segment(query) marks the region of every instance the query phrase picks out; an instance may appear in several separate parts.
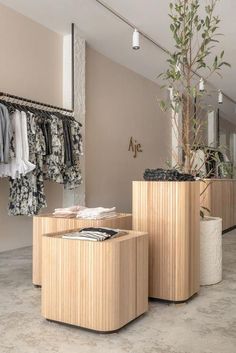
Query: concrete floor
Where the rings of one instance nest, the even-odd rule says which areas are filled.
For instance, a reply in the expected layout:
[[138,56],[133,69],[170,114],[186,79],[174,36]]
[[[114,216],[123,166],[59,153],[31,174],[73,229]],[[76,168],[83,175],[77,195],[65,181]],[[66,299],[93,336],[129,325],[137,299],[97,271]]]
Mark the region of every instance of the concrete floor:
[[40,317],[40,289],[34,288],[31,283],[31,247],[0,254],[0,353],[112,353],[232,353],[236,353],[236,230],[224,236],[224,281],[216,286],[202,288],[198,296],[185,305],[177,306],[160,302],[150,302],[149,313],[140,318],[123,329],[118,333],[106,335],[98,334],[75,328],[49,322]]

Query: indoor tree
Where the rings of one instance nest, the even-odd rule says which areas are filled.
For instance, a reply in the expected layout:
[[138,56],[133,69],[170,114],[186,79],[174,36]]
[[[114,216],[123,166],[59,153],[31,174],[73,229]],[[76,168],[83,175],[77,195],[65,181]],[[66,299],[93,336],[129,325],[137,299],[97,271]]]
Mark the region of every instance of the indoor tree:
[[[220,36],[219,29],[220,20],[219,16],[215,15],[216,7],[219,0],[199,1],[201,0],[177,0],[170,3],[170,17],[171,21],[170,28],[174,41],[175,51],[170,53],[167,61],[169,65],[166,71],[160,75],[166,83],[164,87],[169,87],[171,94],[171,100],[161,101],[160,105],[163,110],[167,110],[171,107],[173,114],[173,123],[178,131],[179,128],[178,139],[179,147],[183,153],[184,158],[180,160],[176,157],[176,167],[180,170],[194,175],[198,174],[195,165],[193,151],[202,142],[202,131],[204,123],[202,119],[197,119],[202,110],[210,110],[205,101],[205,96],[208,94],[204,83],[214,74],[222,75],[220,72],[223,66],[230,66],[224,59],[224,50],[217,51]],[[178,119],[178,114],[182,114],[182,125],[180,129]],[[202,11],[202,3],[204,3],[204,11]]]

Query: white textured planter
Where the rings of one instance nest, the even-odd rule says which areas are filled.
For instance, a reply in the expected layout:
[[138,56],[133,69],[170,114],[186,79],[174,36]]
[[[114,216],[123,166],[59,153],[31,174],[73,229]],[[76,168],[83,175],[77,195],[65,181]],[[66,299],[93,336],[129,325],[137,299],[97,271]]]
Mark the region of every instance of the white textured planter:
[[205,217],[205,219],[200,221],[200,285],[212,285],[218,283],[222,280],[222,219],[213,217]]

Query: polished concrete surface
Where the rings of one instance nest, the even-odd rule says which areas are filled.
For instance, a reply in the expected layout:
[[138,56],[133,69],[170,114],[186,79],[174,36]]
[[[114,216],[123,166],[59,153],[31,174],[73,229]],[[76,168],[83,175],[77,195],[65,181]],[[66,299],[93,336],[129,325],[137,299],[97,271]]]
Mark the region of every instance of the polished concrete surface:
[[77,328],[46,321],[40,315],[40,289],[34,288],[31,283],[31,247],[0,254],[0,353],[129,353],[236,353],[236,230],[224,236],[224,265],[223,282],[214,286],[202,288],[199,294],[186,304],[182,305],[177,305],[151,301],[148,313],[121,330],[117,333],[111,334],[98,334]]

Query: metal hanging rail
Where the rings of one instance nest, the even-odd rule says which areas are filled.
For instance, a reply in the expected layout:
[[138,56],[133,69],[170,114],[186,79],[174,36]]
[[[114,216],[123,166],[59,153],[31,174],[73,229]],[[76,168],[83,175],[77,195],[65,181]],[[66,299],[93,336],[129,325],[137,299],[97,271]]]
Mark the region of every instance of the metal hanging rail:
[[26,103],[25,106],[28,103],[39,106],[49,108],[56,111],[59,111],[72,114],[74,113],[74,111],[70,109],[67,109],[60,107],[48,104],[36,101],[26,98],[18,96],[3,92],[0,92],[0,99],[3,97],[9,98],[15,100],[21,101]]
[[75,104],[75,25],[76,24],[72,23],[71,28],[71,66],[72,64],[71,71],[71,78],[72,100],[71,98],[72,104],[72,108],[74,112]]

